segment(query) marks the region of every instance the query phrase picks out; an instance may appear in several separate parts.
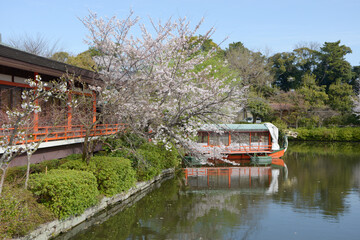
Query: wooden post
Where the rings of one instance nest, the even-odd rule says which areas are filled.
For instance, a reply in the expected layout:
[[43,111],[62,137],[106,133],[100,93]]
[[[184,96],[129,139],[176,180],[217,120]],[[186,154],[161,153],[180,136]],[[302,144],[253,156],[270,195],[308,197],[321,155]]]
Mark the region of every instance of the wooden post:
[[271,150],[272,146],[271,135],[269,131],[268,144],[269,146],[269,150]]
[[[39,118],[39,114],[36,112],[34,112],[34,129],[33,127],[34,132],[37,132],[38,130]],[[34,81],[38,81],[37,80],[38,73],[36,72],[34,72]],[[37,105],[38,107],[39,103],[38,99],[37,98],[35,101],[35,105]]]
[[68,102],[67,106],[68,105],[67,122],[67,130],[71,130],[72,120],[72,106],[71,108],[72,97],[71,92],[68,92],[68,99],[67,104]]
[[249,137],[250,141],[249,146],[249,151],[253,150],[252,149],[251,144],[251,132],[249,132]]
[[94,90],[92,95],[93,97],[93,123],[97,122],[96,121],[96,94]]

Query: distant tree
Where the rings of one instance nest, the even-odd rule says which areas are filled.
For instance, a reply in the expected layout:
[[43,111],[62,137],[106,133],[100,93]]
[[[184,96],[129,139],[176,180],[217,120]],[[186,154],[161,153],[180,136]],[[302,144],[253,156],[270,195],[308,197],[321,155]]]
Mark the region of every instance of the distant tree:
[[352,109],[353,113],[357,116],[360,116],[360,93],[358,96],[354,97],[353,102],[354,103],[353,110]]
[[331,84],[336,84],[338,80],[344,83],[350,83],[352,78],[352,71],[350,63],[345,60],[346,55],[352,52],[350,48],[344,45],[340,45],[340,40],[336,42],[325,42],[319,54],[319,58],[320,62],[315,72],[317,79],[319,85],[326,85],[328,90]]
[[247,102],[247,107],[251,113],[253,117],[253,122],[255,123],[257,118],[261,118],[262,120],[266,119],[269,114],[270,114],[272,110],[267,100],[263,98],[259,97],[250,97]]
[[96,65],[93,59],[93,57],[98,55],[96,54],[98,54],[96,50],[90,48],[90,49],[83,52],[75,56],[63,51],[54,53],[51,57],[51,59],[68,64],[82,68],[94,71],[96,70],[95,65]]
[[57,52],[52,55],[51,58],[53,60],[60,62],[66,63],[68,60],[70,56],[70,54],[66,52],[62,51],[61,52]]
[[325,91],[325,86],[319,86],[316,84],[315,75],[305,74],[302,78],[302,87],[296,91],[304,97],[304,107],[306,107],[306,113],[305,117],[309,119],[315,124],[317,123],[320,126],[325,118],[331,116],[332,111],[326,104],[329,98]]
[[298,69],[296,65],[297,62],[296,55],[293,53],[282,52],[284,53],[278,53],[270,57],[271,71],[274,77],[274,84],[284,91],[289,91],[290,89],[294,89],[298,88],[301,84],[301,73]]
[[96,51],[92,49],[90,49],[81,53],[76,56],[69,56],[66,62],[68,64],[76,66],[82,68],[94,71],[96,70],[96,65],[94,59],[93,61],[93,57],[96,55]]
[[299,122],[307,116],[309,106],[307,101],[305,100],[303,95],[295,91],[291,92],[288,92],[288,102],[292,104],[292,110],[288,116],[286,116],[286,118],[288,122],[293,124],[297,129],[299,126]]
[[49,58],[56,52],[59,52],[60,49],[58,40],[54,42],[46,38],[43,34],[37,33],[36,36],[29,35],[27,34],[16,36],[14,36],[8,39],[7,43],[11,46],[30,53],[41,56]]
[[350,113],[354,105],[353,99],[354,93],[351,85],[341,82],[339,78],[336,82],[330,85],[328,93],[329,99],[329,104],[332,108],[333,109],[338,111],[342,113],[342,114],[349,113]]
[[289,113],[293,108],[293,104],[289,101],[289,97],[290,92],[279,91],[279,92],[270,98],[271,105],[272,109],[273,112],[278,114],[279,115],[279,119],[282,121],[284,120],[283,117],[286,114],[284,113]]
[[296,59],[295,63],[301,77],[305,74],[313,74],[314,71],[317,67],[319,63],[319,58],[320,44],[315,42],[302,42],[298,44],[297,44],[295,49],[293,50],[294,56],[295,54]]
[[269,70],[267,58],[262,53],[258,52],[254,52],[244,47],[244,46],[241,42],[229,44],[229,48],[225,51],[225,55],[231,69],[236,72],[241,81],[245,85],[250,85],[253,91],[259,96],[263,96],[268,94],[270,85],[273,80]]
[[356,95],[360,94],[360,66],[354,66],[352,69],[353,75],[352,73],[352,78],[350,84],[351,85],[353,86],[353,89]]
[[214,49],[217,51],[224,51],[218,46],[219,45],[212,41],[212,39],[208,39],[202,43],[202,45],[201,50],[205,52],[207,52]]
[[305,74],[302,81],[303,83],[302,87],[297,91],[304,96],[304,100],[308,103],[309,107],[309,111],[311,111],[316,108],[317,109],[325,107],[326,103],[328,100],[328,96],[325,91],[325,86],[318,86],[316,83],[315,76],[313,75]]

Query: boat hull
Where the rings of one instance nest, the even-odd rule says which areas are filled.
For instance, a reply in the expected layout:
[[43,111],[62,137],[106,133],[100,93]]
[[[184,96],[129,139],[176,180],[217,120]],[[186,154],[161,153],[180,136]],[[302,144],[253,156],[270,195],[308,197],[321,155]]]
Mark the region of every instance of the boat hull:
[[[265,153],[257,152],[256,155],[257,156],[261,158],[264,157],[264,162],[259,165],[269,165],[267,164],[278,165],[283,166],[284,162],[279,158],[283,157],[284,153],[285,153],[285,149],[281,149],[279,150],[273,151],[269,153]],[[251,161],[251,158],[254,158],[255,154],[253,153],[229,153],[231,154],[227,154],[225,159],[233,163],[242,165],[251,164],[256,164]],[[209,163],[210,162],[216,166],[223,165],[231,165],[231,163],[227,163],[221,160],[217,159],[209,159]],[[270,159],[266,157],[271,157],[271,162]]]

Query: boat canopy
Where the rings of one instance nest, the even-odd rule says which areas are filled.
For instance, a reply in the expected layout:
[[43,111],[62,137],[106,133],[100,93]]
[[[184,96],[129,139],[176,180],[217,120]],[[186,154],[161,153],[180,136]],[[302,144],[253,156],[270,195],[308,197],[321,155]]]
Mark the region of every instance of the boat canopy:
[[206,124],[202,125],[199,131],[206,132],[220,132],[225,131],[246,132],[258,132],[269,131],[272,139],[272,150],[279,150],[280,148],[278,141],[279,133],[278,128],[274,125],[271,123],[265,123],[263,124]]
[[272,150],[279,150],[280,148],[278,141],[279,136],[279,132],[277,127],[271,123],[264,123],[264,124],[268,129],[272,138]]
[[254,132],[261,132],[270,130],[264,125],[266,124],[205,124],[203,125],[202,125],[199,131],[207,131],[211,132],[222,131],[235,131]]

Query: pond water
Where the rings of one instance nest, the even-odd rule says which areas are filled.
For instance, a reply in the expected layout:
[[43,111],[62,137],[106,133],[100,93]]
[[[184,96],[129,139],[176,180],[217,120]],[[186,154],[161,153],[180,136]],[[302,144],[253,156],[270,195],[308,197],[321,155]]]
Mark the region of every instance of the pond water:
[[274,167],[246,167],[216,170],[191,170],[186,177],[182,175],[163,182],[161,186],[126,208],[110,209],[107,217],[100,217],[61,236],[56,239],[82,239],[86,240],[95,239],[268,239],[360,239],[360,144],[328,143],[292,143],[283,158],[288,168]]

